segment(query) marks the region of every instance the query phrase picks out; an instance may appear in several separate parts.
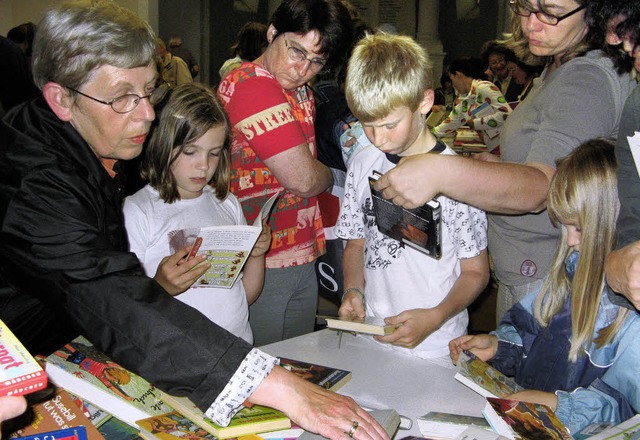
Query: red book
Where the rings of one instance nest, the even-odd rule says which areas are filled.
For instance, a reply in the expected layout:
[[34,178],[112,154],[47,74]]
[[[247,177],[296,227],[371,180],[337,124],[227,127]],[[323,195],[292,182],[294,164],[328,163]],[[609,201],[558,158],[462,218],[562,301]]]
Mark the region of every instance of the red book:
[[33,357],[5,324],[4,322],[0,321],[0,396],[25,395],[46,388],[48,380],[46,374],[40,365]]

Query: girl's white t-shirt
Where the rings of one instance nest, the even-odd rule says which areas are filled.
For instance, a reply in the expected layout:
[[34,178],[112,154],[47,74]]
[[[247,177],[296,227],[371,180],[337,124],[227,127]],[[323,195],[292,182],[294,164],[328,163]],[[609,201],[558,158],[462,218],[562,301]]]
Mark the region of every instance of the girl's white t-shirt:
[[[230,193],[224,201],[220,201],[216,196],[213,188],[206,186],[202,195],[195,199],[179,200],[170,204],[164,202],[155,189],[148,185],[125,199],[124,206],[125,224],[129,240],[130,251],[135,253],[142,264],[147,275],[153,277],[161,260],[172,253],[169,239],[170,233],[175,230],[227,225],[245,225],[246,221],[240,204],[235,196]],[[201,287],[189,289],[175,298],[197,309],[212,321],[248,342],[253,344],[253,337],[248,318],[248,305],[241,273],[232,288]]]

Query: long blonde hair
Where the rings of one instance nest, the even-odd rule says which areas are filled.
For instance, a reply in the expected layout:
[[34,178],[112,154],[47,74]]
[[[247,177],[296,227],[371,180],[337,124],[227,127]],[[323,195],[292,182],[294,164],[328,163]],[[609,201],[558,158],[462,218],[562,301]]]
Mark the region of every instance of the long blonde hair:
[[597,337],[593,339],[596,319],[605,285],[604,266],[605,257],[615,247],[615,227],[619,210],[616,175],[616,166],[613,141],[603,139],[595,139],[584,143],[570,154],[558,161],[556,173],[551,181],[548,200],[548,213],[553,223],[575,223],[581,229],[580,256],[572,280],[567,276],[565,263],[572,251],[566,242],[566,229],[562,227],[562,240],[558,246],[553,264],[533,307],[534,316],[541,325],[546,327],[554,315],[559,313],[571,294],[571,315],[572,333],[569,360],[575,362],[582,349],[594,342],[599,347],[611,341],[630,312],[621,308],[615,321],[600,331]]

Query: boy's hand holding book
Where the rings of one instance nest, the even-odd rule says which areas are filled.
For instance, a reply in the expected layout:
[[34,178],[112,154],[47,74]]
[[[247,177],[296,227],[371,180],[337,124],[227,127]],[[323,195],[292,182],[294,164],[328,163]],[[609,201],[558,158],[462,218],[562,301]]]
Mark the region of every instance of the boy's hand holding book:
[[374,338],[380,342],[408,348],[413,348],[420,344],[426,337],[438,329],[442,324],[444,319],[438,312],[437,308],[429,309],[414,309],[404,311],[397,315],[385,318],[385,323],[397,329],[392,333],[383,337]]

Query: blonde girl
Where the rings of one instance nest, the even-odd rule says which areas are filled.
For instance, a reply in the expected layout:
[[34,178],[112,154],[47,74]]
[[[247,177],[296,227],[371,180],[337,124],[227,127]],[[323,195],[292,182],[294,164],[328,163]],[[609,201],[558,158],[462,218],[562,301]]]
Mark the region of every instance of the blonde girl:
[[556,226],[561,225],[562,235],[551,268],[540,291],[527,296],[509,310],[496,330],[488,335],[463,336],[450,342],[450,352],[455,363],[462,348],[471,351],[517,381],[527,390],[512,395],[514,399],[547,404],[553,408],[561,420],[574,434],[589,424],[602,422],[619,423],[640,410],[640,376],[635,372],[640,358],[640,346],[636,342],[640,335],[640,321],[636,314],[611,302],[615,295],[607,288],[604,276],[604,258],[615,246],[615,228],[619,207],[616,183],[613,143],[607,140],[595,139],[584,143],[557,163],[557,170],[551,182],[548,200],[548,216]]

